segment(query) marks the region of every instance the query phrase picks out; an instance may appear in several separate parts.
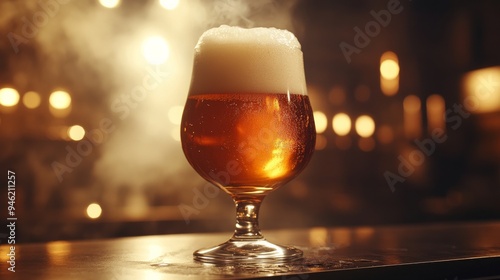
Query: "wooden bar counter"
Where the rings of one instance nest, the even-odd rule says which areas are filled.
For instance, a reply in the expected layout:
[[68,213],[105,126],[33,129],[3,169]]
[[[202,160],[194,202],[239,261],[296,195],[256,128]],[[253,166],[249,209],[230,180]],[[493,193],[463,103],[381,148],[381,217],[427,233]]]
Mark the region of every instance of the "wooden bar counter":
[[0,248],[0,279],[7,279],[153,279],[240,279],[253,278],[297,280],[308,279],[500,279],[500,222],[482,222],[452,223],[371,227],[359,227],[317,228],[265,231],[264,235],[269,241],[284,245],[294,245],[304,251],[304,258],[294,263],[280,264],[221,266],[197,263],[192,258],[192,253],[197,249],[222,243],[230,237],[231,233],[184,234],[133,237],[99,240],[75,241],[62,241],[28,244],[15,244],[15,272],[9,271],[10,245],[2,244]]

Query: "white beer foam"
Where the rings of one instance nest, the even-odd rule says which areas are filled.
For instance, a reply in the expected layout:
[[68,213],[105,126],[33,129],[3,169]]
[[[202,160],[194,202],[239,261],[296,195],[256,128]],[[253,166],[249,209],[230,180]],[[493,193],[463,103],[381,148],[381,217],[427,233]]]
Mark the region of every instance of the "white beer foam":
[[206,31],[200,38],[195,48],[195,53],[192,78],[190,90],[190,95],[213,93],[276,93],[307,94],[303,62],[303,56],[300,44],[295,36],[290,31],[271,28],[254,28],[248,29],[237,27],[221,26]]

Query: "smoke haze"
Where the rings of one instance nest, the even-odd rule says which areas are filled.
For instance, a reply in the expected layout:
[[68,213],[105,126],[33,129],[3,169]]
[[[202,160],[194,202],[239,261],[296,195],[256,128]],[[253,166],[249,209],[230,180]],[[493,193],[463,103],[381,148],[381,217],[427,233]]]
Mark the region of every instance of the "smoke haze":
[[[123,204],[133,206],[137,214],[146,204],[144,190],[154,185],[163,197],[174,196],[190,204],[192,194],[185,188],[200,186],[204,183],[188,164],[183,155],[179,140],[179,120],[189,87],[194,47],[199,37],[206,29],[224,24],[246,27],[272,26],[293,31],[290,13],[295,1],[241,1],[181,1],[175,10],[167,10],[161,7],[157,1],[125,1],[115,9],[104,8],[96,1],[80,1],[32,0],[19,2],[8,1],[1,4],[2,15],[0,22],[17,22],[17,26],[8,26],[4,29],[25,37],[28,41],[19,45],[20,52],[26,51],[25,45],[36,48],[41,58],[38,63],[21,59],[22,55],[9,62],[10,68],[26,77],[39,77],[34,81],[26,82],[26,87],[41,88],[48,91],[59,85],[67,88],[72,92],[75,114],[87,131],[98,129],[101,119],[111,119],[115,128],[93,152],[98,154],[93,170],[95,178],[92,188],[97,199],[111,206]],[[151,36],[160,36],[166,41],[168,48],[168,58],[162,65],[149,65],[142,54],[143,42]],[[34,25],[32,39],[23,35],[25,19]],[[138,97],[133,98],[146,79],[157,86],[149,88]],[[132,201],[121,201],[118,194],[124,191],[132,195]],[[46,20],[36,22],[36,12],[48,14]]]

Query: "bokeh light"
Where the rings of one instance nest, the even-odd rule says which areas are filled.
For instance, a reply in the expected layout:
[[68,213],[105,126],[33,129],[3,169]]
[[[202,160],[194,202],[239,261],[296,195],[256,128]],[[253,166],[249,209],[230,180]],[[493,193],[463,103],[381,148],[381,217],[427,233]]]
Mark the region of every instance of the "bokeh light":
[[151,64],[156,65],[162,64],[166,62],[168,58],[170,53],[169,48],[167,41],[163,38],[159,36],[154,36],[147,38],[144,42],[142,46],[143,55],[147,62]]
[[409,95],[404,98],[403,102],[404,118],[404,127],[406,136],[410,139],[412,139],[420,137],[422,130],[421,102],[418,96],[414,95]]
[[92,219],[96,219],[100,217],[102,213],[102,209],[100,205],[96,203],[92,203],[90,204],[89,204],[86,210],[87,216]]
[[23,97],[23,103],[27,108],[32,109],[38,108],[41,102],[41,98],[40,96],[37,92],[31,91],[27,92],[26,92]]
[[19,101],[20,97],[18,91],[12,88],[3,88],[1,89],[0,90],[0,105],[2,105],[6,107],[11,107],[17,105]]
[[51,106],[55,109],[60,109],[60,110],[68,108],[71,104],[71,97],[68,92],[62,91],[55,91],[53,92],[52,92],[49,98],[49,102]]
[[178,0],[159,0],[160,5],[164,8],[168,10],[174,10],[178,5],[180,1]]
[[420,98],[414,95],[408,95],[403,101],[403,107],[405,112],[415,113],[416,112],[420,111],[421,105]]
[[358,134],[362,137],[368,137],[372,136],[375,130],[375,124],[374,119],[367,115],[362,115],[357,118],[355,124],[355,129]]
[[467,110],[473,113],[487,113],[500,111],[500,88],[499,84],[500,78],[500,66],[496,66],[475,70],[467,73],[463,79],[462,89],[464,97],[463,104]]
[[99,2],[103,7],[113,9],[111,8],[115,8],[120,4],[120,0],[99,0]]
[[446,107],[444,98],[441,95],[435,94],[428,96],[426,103],[427,111],[427,117],[429,133],[436,129],[440,129],[445,130],[446,126],[445,125],[445,113]]
[[333,130],[337,135],[342,136],[349,134],[349,133],[351,129],[351,120],[349,116],[347,114],[343,113],[338,113],[333,117],[332,122],[332,126]]
[[313,113],[315,124],[317,134],[322,133],[326,130],[327,126],[327,119],[326,115],[322,112],[320,111],[316,111]]
[[380,84],[381,90],[385,96],[390,96],[395,95],[399,89],[399,77],[400,71],[399,60],[397,56],[394,52],[388,51],[383,53],[380,59]]
[[67,129],[67,134],[70,139],[74,141],[78,141],[82,139],[85,135],[85,131],[83,127],[79,125],[74,125]]
[[387,59],[382,62],[380,66],[380,72],[383,78],[391,80],[391,79],[395,79],[399,74],[400,69],[398,63],[395,61],[391,59]]

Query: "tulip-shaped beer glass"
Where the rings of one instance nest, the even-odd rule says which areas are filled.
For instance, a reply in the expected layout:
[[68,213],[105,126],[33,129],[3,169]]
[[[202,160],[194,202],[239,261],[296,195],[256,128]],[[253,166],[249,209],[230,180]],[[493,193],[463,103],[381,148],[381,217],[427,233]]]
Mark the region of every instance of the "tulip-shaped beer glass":
[[193,72],[189,94],[184,109],[181,127],[182,148],[187,159],[194,169],[205,179],[231,195],[236,205],[236,228],[231,240],[212,248],[199,250],[194,253],[195,260],[218,264],[253,263],[265,262],[280,263],[295,260],[302,257],[302,252],[296,248],[276,245],[265,240],[260,231],[258,223],[259,208],[266,195],[293,178],[305,168],[314,150],[316,136],[311,106],[307,95],[301,47],[294,35],[288,31],[271,28],[261,28],[245,29],[237,27],[223,26],[206,31],[201,37],[195,49]]

